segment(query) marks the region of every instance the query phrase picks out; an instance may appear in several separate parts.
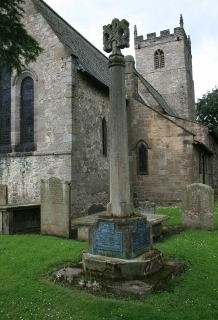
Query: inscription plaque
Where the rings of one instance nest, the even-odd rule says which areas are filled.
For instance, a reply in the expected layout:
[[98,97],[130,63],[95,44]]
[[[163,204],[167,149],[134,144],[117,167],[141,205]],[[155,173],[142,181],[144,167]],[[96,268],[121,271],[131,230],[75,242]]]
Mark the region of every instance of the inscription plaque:
[[49,192],[43,192],[41,195],[41,200],[44,201],[48,201],[54,204],[63,204],[65,200],[64,197],[63,184],[58,181],[54,180],[54,178],[51,179],[53,179],[51,183],[50,181],[48,184]]
[[137,228],[135,232],[134,231],[132,235],[132,239],[133,251],[135,252],[141,250],[141,249],[149,247],[151,243],[150,231],[150,227],[145,221],[141,221],[137,223]]
[[94,232],[94,254],[97,254],[99,250],[115,252],[122,252],[123,250],[123,236],[121,232],[117,232],[115,229],[115,224],[112,222],[100,222],[99,225],[99,230]]
[[90,227],[89,234],[90,252],[95,255],[101,255],[110,257],[114,257],[122,259],[133,259],[138,256],[146,252],[152,248],[152,244],[151,229],[149,223],[147,223],[146,217],[134,217],[121,219],[113,218],[108,219],[101,217],[97,222]]

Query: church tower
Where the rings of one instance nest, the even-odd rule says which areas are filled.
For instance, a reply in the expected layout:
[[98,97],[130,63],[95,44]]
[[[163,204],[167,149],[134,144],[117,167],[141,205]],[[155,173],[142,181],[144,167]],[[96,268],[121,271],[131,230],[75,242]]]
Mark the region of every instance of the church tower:
[[180,26],[175,28],[172,35],[169,30],[160,31],[160,36],[156,36],[156,33],[151,33],[147,34],[147,39],[137,35],[137,31],[135,26],[134,37],[135,45],[136,65],[137,71],[159,92],[174,111],[178,117],[195,121],[196,117],[195,108],[194,85],[192,71],[192,65],[191,44],[190,37],[187,37],[184,27],[182,15],[180,15]]

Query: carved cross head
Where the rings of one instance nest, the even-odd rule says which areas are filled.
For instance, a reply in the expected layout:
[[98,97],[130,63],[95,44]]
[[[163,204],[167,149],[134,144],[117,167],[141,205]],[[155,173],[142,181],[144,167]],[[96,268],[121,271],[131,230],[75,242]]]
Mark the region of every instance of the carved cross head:
[[129,46],[129,22],[124,19],[123,18],[120,22],[118,19],[113,19],[111,24],[110,24],[103,26],[103,43],[104,45],[103,50],[109,53],[110,52],[114,53],[118,51],[120,52],[120,49],[128,48]]

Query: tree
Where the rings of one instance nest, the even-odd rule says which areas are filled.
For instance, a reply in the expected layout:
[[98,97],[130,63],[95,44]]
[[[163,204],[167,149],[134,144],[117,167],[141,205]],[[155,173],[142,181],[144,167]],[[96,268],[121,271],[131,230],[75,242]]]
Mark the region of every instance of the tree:
[[203,95],[201,99],[198,99],[196,106],[197,106],[196,110],[197,120],[201,123],[208,126],[208,128],[214,132],[214,133],[218,134],[218,88],[215,87],[211,92],[207,92],[207,93]]
[[37,42],[32,36],[28,34],[22,22],[22,18],[24,17],[24,12],[23,5],[25,1],[23,0],[1,0],[0,3],[0,67],[6,65],[20,73],[23,67],[29,63],[36,60],[37,56],[42,52],[42,49]]

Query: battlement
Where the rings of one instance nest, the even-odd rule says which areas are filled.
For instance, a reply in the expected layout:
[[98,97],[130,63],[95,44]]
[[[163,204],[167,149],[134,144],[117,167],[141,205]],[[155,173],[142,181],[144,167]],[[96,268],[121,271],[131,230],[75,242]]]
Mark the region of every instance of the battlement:
[[147,34],[147,38],[145,40],[143,36],[143,35],[138,36],[137,33],[137,29],[136,24],[134,28],[134,33],[135,49],[140,49],[145,46],[148,46],[156,42],[158,43],[165,42],[163,43],[174,41],[178,41],[182,40],[185,42],[188,49],[191,54],[191,41],[189,35],[188,38],[184,29],[184,23],[183,19],[182,14],[180,16],[179,27],[174,28],[174,32],[170,34],[170,30],[168,29],[160,31],[160,35],[158,36],[157,37],[156,32],[150,33]]
[[144,39],[143,35],[138,36],[136,26],[135,29],[134,36],[135,42],[135,49],[139,49],[145,46],[155,43],[164,43],[174,41],[178,41],[183,40],[185,43],[191,55],[191,42],[190,37],[187,37],[186,33],[182,25],[182,26],[174,28],[174,33],[170,33],[170,30],[168,29],[160,31],[160,35],[157,36],[156,32],[150,33],[148,33],[146,39]]
[[150,33],[147,34],[147,38],[145,40],[143,36],[144,35],[137,36],[137,34],[135,34],[135,41],[140,42],[154,40],[152,41],[157,41],[166,40],[166,38],[172,38],[180,36],[186,39],[187,39],[187,37],[184,29],[180,27],[176,27],[175,29],[174,27],[174,33],[170,33],[170,30],[168,29],[160,31],[160,35],[158,36],[157,37],[156,32]]

